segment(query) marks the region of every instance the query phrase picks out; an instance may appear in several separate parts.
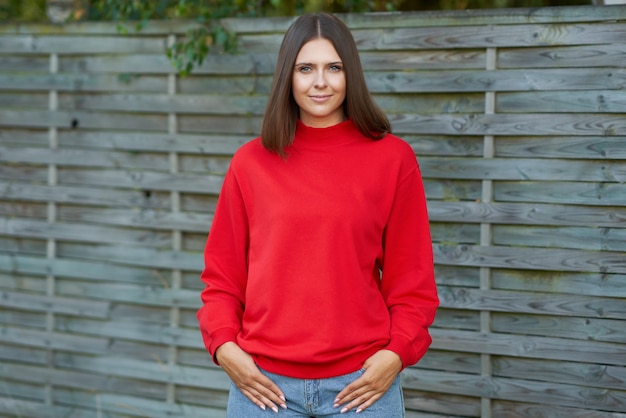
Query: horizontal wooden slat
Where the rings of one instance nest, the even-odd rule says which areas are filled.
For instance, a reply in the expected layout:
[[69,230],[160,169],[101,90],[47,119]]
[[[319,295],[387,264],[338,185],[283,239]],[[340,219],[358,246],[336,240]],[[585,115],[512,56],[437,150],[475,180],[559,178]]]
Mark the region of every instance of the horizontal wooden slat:
[[594,227],[623,227],[626,220],[626,211],[619,209],[611,208],[564,205],[532,204],[524,203],[450,202],[432,201],[428,204],[430,220],[436,222],[473,222],[499,224],[544,225],[564,225],[581,226],[594,225]]
[[619,319],[579,318],[579,316],[571,317],[564,317],[551,315],[519,314],[500,313],[492,314],[491,325],[492,332],[513,333],[518,334],[565,338],[573,340],[583,340],[611,342],[622,344],[626,343],[626,337],[621,331],[624,325],[623,318]]
[[614,163],[603,161],[574,161],[495,158],[491,159],[473,158],[449,158],[423,157],[418,161],[425,177],[503,180],[532,180],[596,182],[613,182],[626,183],[626,165],[618,162]]
[[610,412],[601,410],[597,410],[569,407],[554,405],[548,405],[537,403],[532,403],[531,400],[522,402],[496,401],[492,403],[493,413],[497,416],[505,416],[509,418],[523,418],[539,414],[544,414],[549,413],[551,417],[558,418],[624,418],[625,414],[617,412]]
[[70,298],[65,298],[56,296],[34,295],[24,293],[0,291],[0,305],[5,309],[17,309],[41,312],[51,312],[58,314],[96,318],[106,318],[110,310],[110,304],[107,302],[101,302],[87,301]]
[[498,226],[493,229],[493,243],[497,245],[518,245],[532,247],[549,247],[626,252],[626,225],[622,224],[617,228],[601,228],[597,226],[591,227],[543,227],[525,226],[521,228],[512,226]]
[[540,158],[583,159],[626,160],[626,136],[608,137],[604,136],[592,137],[570,137],[566,138],[558,137],[539,137],[528,138],[497,138],[496,155],[501,157]]
[[166,43],[165,38],[127,37],[121,43],[119,37],[100,36],[96,37],[85,36],[81,37],[81,42],[75,42],[75,38],[71,36],[48,35],[44,36],[34,35],[5,35],[0,37],[0,53],[27,54],[57,53],[62,54],[91,54],[95,53],[102,54],[139,53],[166,53]]
[[626,50],[618,44],[601,44],[595,45],[556,47],[521,48],[503,49],[498,50],[498,68],[553,68],[610,66],[617,67],[622,67],[623,63],[626,58]]
[[[468,375],[464,376],[442,372],[424,371],[417,373],[407,373],[403,381],[407,387],[444,393],[449,392],[463,395],[522,401],[526,401],[530,398],[542,403],[587,408],[591,406],[598,409],[619,412],[626,412],[625,400],[626,392],[615,390],[605,391],[565,384],[551,383],[545,386],[533,380],[507,379]],[[585,394],[581,396],[581,392],[584,388]]]
[[[626,205],[626,184],[574,182],[538,182],[533,181],[515,182],[501,181],[496,183],[494,189],[495,199],[504,202],[525,202],[532,201],[542,203],[547,203],[581,205],[615,206],[622,207]],[[623,215],[623,209],[619,208],[614,211],[620,219]]]
[[514,247],[480,246],[461,245],[457,246],[439,245],[435,245],[435,261],[444,264],[478,266],[486,266],[498,268],[503,268],[540,270],[576,271],[611,273],[626,273],[626,254],[621,252],[586,251],[578,250]]
[[553,113],[583,113],[587,112],[610,113],[617,113],[622,114],[626,113],[626,101],[623,96],[623,92],[613,91],[569,91],[565,92],[544,92],[522,93],[503,93],[498,95],[496,110],[497,113],[523,113],[527,112],[536,113],[540,112]]
[[[492,273],[492,288],[501,289],[554,293],[579,295],[600,296],[619,298],[626,298],[626,274],[606,274],[601,272],[593,273],[557,271],[522,271],[495,269]],[[467,286],[467,283],[459,283],[460,286]]]
[[519,135],[589,136],[593,135],[616,136],[626,136],[626,120],[621,115],[599,114],[519,114],[467,115],[431,115],[399,114],[390,117],[394,131],[403,134],[419,134],[478,135],[502,135],[506,136]]
[[586,318],[626,319],[626,304],[618,298],[600,298],[596,296],[590,297],[575,295],[542,294],[534,292],[516,292],[497,290],[483,290],[467,288],[439,287],[439,294],[442,307],[497,312],[501,312],[573,316],[580,316]]
[[494,368],[494,376],[509,378],[523,378],[531,380],[539,373],[545,376],[554,382],[572,384],[595,387],[604,387],[623,390],[626,382],[626,371],[623,367],[592,364],[577,362],[548,362],[539,360],[504,357],[496,357],[493,364]]
[[[166,209],[170,207],[171,202],[162,196],[135,189],[131,190],[124,190],[108,189],[104,195],[98,188],[91,187],[53,186],[29,185],[25,183],[0,181],[0,197],[4,199],[37,202],[73,203],[100,206],[104,207],[117,206],[125,207],[134,206],[152,209]],[[222,183],[218,181],[219,187],[211,188],[211,184],[206,184],[206,192],[218,193]]]
[[461,346],[464,352],[479,353],[534,359],[555,360],[622,366],[626,350],[622,344],[586,341],[577,341],[574,345],[572,340],[549,337],[540,337],[494,333],[483,333],[467,331],[454,331],[435,329],[430,329],[433,340],[432,349],[457,351]]

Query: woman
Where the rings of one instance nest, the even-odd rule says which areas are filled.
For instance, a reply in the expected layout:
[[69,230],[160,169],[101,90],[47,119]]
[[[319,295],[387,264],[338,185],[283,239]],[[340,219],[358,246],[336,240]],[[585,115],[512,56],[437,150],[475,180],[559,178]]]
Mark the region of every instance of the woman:
[[431,342],[427,329],[433,321],[438,301],[433,272],[432,248],[422,182],[415,156],[409,144],[390,134],[390,123],[372,100],[366,86],[355,42],[347,26],[330,14],[308,14],[297,19],[285,32],[260,137],[238,149],[226,174],[205,251],[203,306],[197,313],[206,348],[232,380],[228,406],[228,417],[245,418],[276,414],[287,417],[331,417],[349,413],[378,418],[392,418],[405,416],[398,373],[422,358]]

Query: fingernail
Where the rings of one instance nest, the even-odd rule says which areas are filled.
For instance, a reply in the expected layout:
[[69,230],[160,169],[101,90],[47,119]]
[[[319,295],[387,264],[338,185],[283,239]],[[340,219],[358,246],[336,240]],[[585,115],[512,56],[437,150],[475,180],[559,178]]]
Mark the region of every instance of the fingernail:
[[339,412],[343,414],[344,413],[348,411],[348,409],[349,408],[345,407]]
[[263,410],[266,410],[266,406],[263,404],[258,406]]
[[339,403],[339,398],[335,398],[334,403],[337,404]]
[[286,402],[286,401],[285,397],[281,395],[281,396],[278,397],[284,402]]
[[281,408],[286,409],[287,409],[287,405],[285,404],[280,404]]
[[361,410],[363,409],[357,409],[356,412],[357,414],[363,411]]
[[276,413],[278,413],[278,409],[275,405],[273,408],[272,406],[272,410]]

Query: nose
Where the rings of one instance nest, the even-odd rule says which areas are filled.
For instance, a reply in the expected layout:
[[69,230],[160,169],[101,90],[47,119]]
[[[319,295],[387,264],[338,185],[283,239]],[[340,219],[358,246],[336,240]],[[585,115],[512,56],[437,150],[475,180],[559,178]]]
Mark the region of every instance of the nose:
[[325,71],[318,71],[316,75],[315,82],[314,86],[317,88],[322,88],[326,86],[325,73]]

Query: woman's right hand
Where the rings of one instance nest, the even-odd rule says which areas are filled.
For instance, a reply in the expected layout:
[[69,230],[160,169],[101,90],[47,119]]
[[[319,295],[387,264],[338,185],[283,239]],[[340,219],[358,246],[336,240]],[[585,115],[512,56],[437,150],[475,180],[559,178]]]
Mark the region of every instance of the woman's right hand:
[[276,384],[262,373],[249,354],[244,351],[234,342],[227,342],[220,346],[216,352],[216,358],[219,364],[234,383],[248,399],[264,410],[268,407],[278,414],[278,404],[281,408],[286,409],[286,401],[283,393]]

